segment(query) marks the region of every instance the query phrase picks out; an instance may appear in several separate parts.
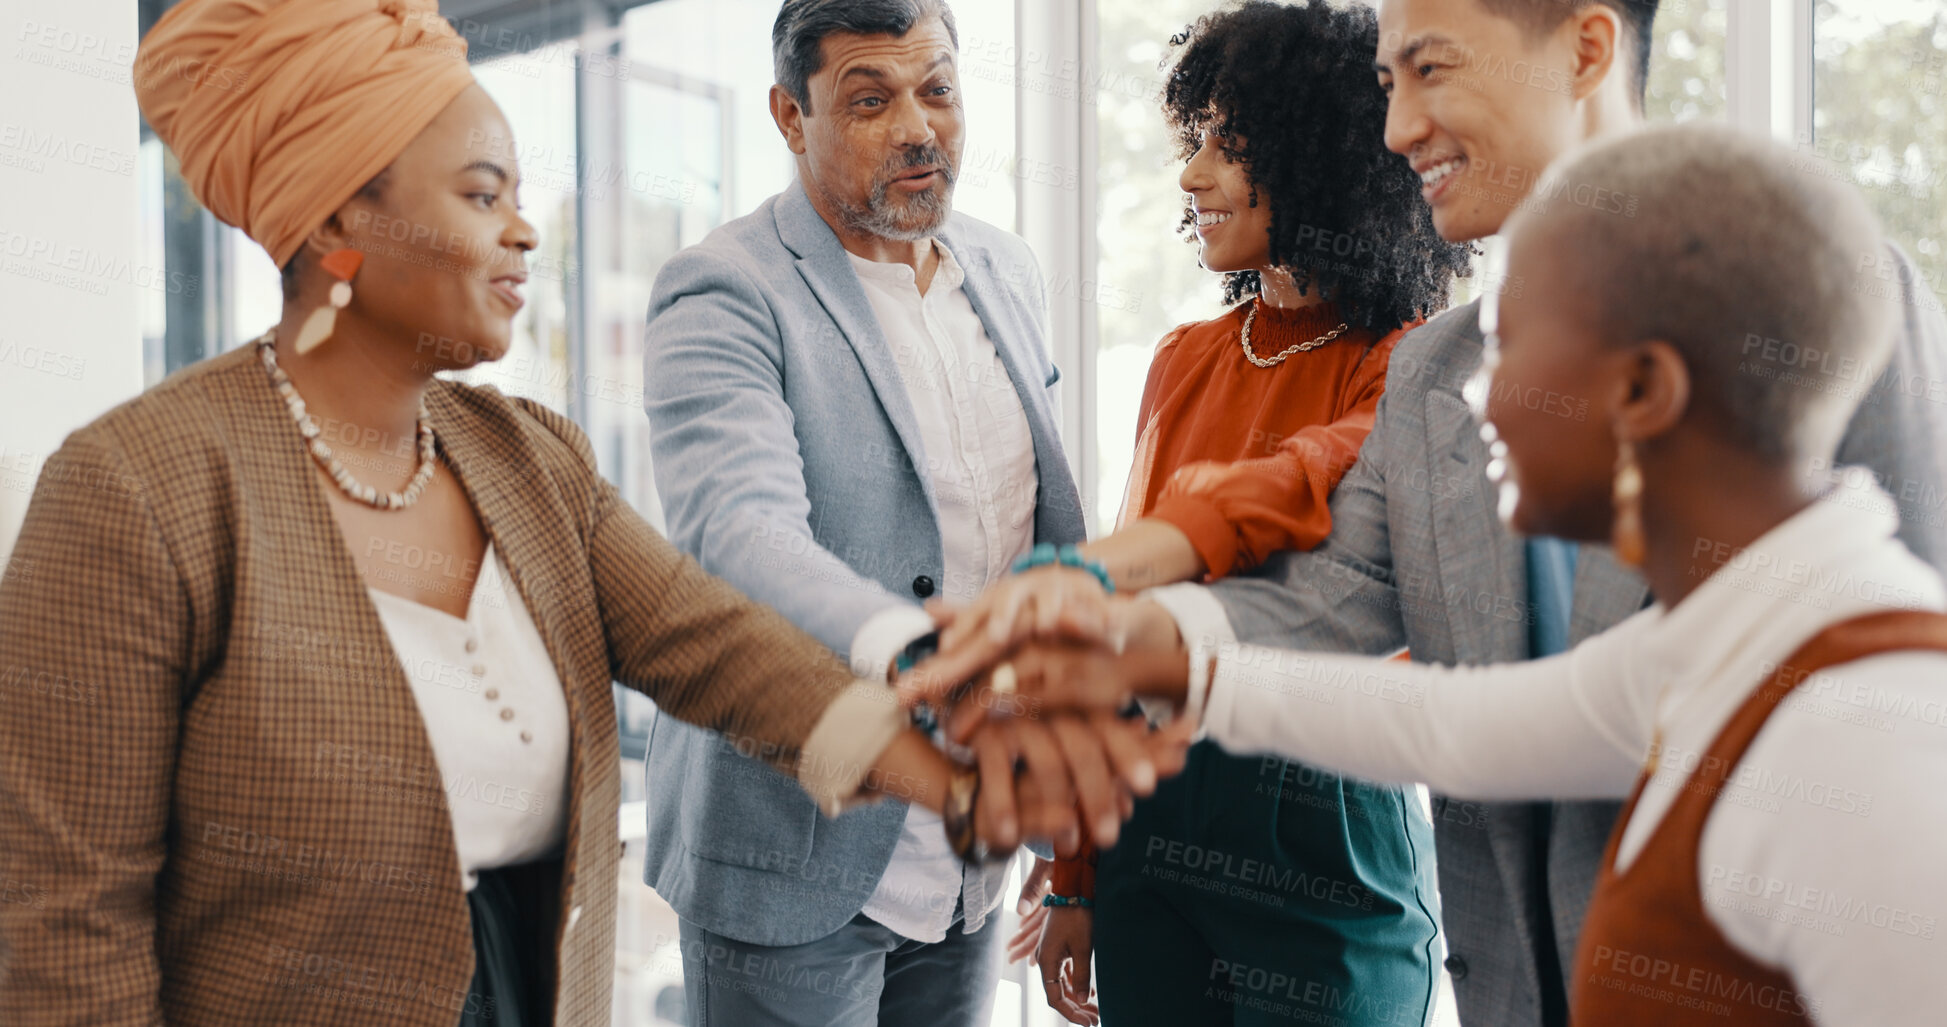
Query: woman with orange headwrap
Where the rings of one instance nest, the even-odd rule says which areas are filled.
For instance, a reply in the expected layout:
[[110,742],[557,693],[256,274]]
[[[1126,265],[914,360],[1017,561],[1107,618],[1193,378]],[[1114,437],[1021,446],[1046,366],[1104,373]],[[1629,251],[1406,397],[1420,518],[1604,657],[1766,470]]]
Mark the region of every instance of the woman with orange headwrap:
[[[1014,781],[989,781],[976,819],[973,778],[903,723],[880,683],[857,682],[822,646],[682,558],[597,474],[590,444],[569,421],[542,406],[434,377],[505,353],[536,233],[514,203],[519,178],[506,121],[466,68],[465,48],[429,0],[186,0],[159,20],[138,54],[135,85],[145,114],[208,209],[261,243],[286,274],[282,320],[254,344],[188,369],[75,433],[45,467],[16,549],[38,572],[0,583],[0,873],[32,902],[0,902],[0,1023],[605,1023],[609,1014],[617,871],[617,743],[609,683],[616,679],[791,774],[832,813],[872,791],[930,805],[970,840],[1070,831],[1075,787],[1063,766],[1029,767],[1016,829],[1003,819]],[[1168,740],[1102,734],[1097,756],[1132,779],[1177,757]]]

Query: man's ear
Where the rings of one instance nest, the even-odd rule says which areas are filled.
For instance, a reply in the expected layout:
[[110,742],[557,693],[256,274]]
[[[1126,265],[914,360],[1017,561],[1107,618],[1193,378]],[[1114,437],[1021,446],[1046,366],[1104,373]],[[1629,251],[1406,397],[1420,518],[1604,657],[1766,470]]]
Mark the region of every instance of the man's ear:
[[1618,48],[1622,40],[1620,19],[1615,11],[1604,3],[1592,3],[1564,22],[1563,31],[1570,34],[1568,41],[1572,58],[1572,97],[1579,101],[1592,96],[1619,64]]
[[803,155],[806,151],[803,123],[805,112],[797,100],[782,85],[773,85],[769,92],[769,105],[774,120],[789,148],[795,155]]

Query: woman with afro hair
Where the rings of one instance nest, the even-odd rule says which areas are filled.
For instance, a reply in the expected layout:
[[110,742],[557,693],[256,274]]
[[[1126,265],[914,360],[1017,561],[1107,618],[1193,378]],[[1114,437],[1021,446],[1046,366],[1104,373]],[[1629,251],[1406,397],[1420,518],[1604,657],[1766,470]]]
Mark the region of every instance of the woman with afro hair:
[[[1181,229],[1199,244],[1202,266],[1221,275],[1229,314],[1172,330],[1158,343],[1141,402],[1136,453],[1118,530],[1060,559],[1022,570],[952,617],[942,647],[972,629],[1007,637],[1060,609],[1063,592],[1100,588],[1093,569],[1125,591],[1246,571],[1281,549],[1315,547],[1332,530],[1328,500],[1371,428],[1393,348],[1406,330],[1447,306],[1452,279],[1469,271],[1469,249],[1440,240],[1409,164],[1382,145],[1387,105],[1371,67],[1377,19],[1366,6],[1248,1],[1206,16],[1172,39],[1163,109],[1186,161],[1179,181],[1188,198]],[[1029,953],[1040,930],[1038,962],[1050,1005],[1074,1023],[1123,1025],[1323,1022],[1347,1026],[1422,1024],[1436,991],[1436,911],[1431,831],[1412,792],[1345,779],[1294,762],[1230,756],[1199,742],[1185,771],[1139,802],[1116,847],[1056,863],[1042,908],[1031,914],[1011,950]],[[1099,1012],[1090,985],[1092,954],[1100,974]]]

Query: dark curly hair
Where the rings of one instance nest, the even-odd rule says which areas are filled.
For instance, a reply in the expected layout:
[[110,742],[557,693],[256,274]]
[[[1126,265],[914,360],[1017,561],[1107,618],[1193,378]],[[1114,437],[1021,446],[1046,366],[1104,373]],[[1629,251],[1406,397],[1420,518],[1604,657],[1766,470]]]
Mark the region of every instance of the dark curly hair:
[[[1453,277],[1469,275],[1473,247],[1441,240],[1420,194],[1420,180],[1403,157],[1386,150],[1383,140],[1387,102],[1371,67],[1379,36],[1375,13],[1363,5],[1334,6],[1320,0],[1286,3],[1248,0],[1199,19],[1170,40],[1163,108],[1185,160],[1197,151],[1203,131],[1211,131],[1230,159],[1246,167],[1255,207],[1261,190],[1270,204],[1270,262],[1293,273],[1302,295],[1314,286],[1338,303],[1347,322],[1381,333],[1437,312],[1447,304]],[[1226,274],[1225,303],[1234,303],[1261,291],[1257,271]],[[1181,229],[1193,240],[1194,213],[1187,209]]]

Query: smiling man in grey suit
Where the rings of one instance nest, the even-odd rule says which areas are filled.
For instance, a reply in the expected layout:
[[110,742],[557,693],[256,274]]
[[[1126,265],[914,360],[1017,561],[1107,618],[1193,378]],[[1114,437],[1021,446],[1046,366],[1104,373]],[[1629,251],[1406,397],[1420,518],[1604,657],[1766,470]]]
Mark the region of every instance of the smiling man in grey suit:
[[[785,0],[774,27],[773,116],[797,160],[797,183],[667,263],[655,280],[646,339],[646,405],[670,538],[715,573],[825,642],[864,675],[884,676],[896,655],[933,626],[919,602],[935,595],[968,599],[1038,542],[1082,542],[1083,510],[1058,439],[1053,370],[1044,349],[1045,298],[1034,259],[1021,239],[950,211],[963,134],[953,15],[941,0]],[[891,801],[825,820],[793,785],[719,737],[658,717],[649,742],[647,880],[678,912],[692,1023],[731,1025],[985,1024],[998,971],[997,933],[1004,867],[964,870],[949,850],[938,817]]]
[[[1483,357],[1477,303],[1436,317],[1397,345],[1372,433],[1331,501],[1334,534],[1317,550],[1274,557],[1249,577],[1150,592],[1138,637],[1208,646],[1233,638],[1291,648],[1380,653],[1407,647],[1414,659],[1445,664],[1503,663],[1558,652],[1638,611],[1647,587],[1604,548],[1516,537],[1498,519],[1484,470],[1493,456],[1462,393]],[[1582,203],[1624,218],[1634,215],[1629,196],[1530,193],[1542,169],[1582,142],[1640,126],[1655,0],[1382,0],[1376,71],[1390,98],[1387,144],[1420,171],[1438,231],[1454,242],[1493,236],[1515,208],[1534,203]],[[1607,836],[1620,809],[1615,803],[1464,803],[1436,797],[1434,822],[1447,958],[1463,1023],[1473,1027],[1556,1027],[1566,1023],[1569,966]],[[1884,252],[1859,255],[1857,288],[1897,306],[1899,331],[1890,368],[1876,383],[1853,380],[1808,354],[1795,375],[1776,373],[1782,347],[1760,324],[1725,344],[1750,355],[1752,368],[1788,387],[1869,390],[1840,448],[1838,464],[1866,464],[1900,505],[1901,540],[1937,568],[1947,562],[1947,408],[1938,400],[1947,378],[1947,325],[1905,255],[1889,245]],[[1575,396],[1520,397],[1568,419],[1579,415]],[[1486,290],[1521,290],[1520,281],[1489,280]]]

